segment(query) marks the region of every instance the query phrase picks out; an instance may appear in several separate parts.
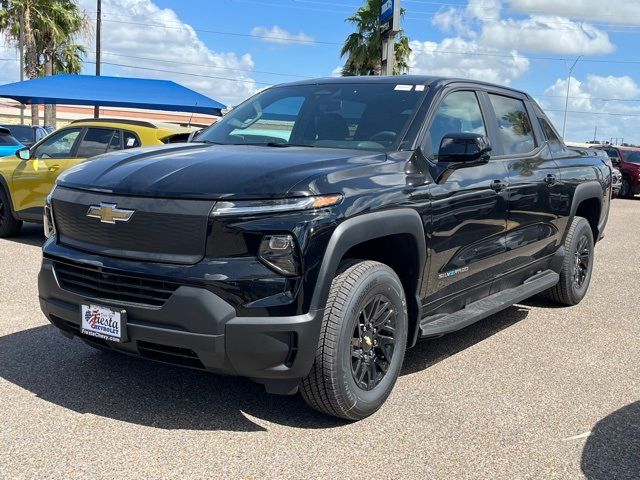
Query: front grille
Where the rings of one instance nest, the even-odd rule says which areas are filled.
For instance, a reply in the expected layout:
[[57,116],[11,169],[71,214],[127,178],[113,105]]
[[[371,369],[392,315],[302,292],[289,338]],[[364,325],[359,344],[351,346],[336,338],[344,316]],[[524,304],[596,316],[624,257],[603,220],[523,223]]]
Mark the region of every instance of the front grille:
[[133,304],[158,307],[164,304],[180,285],[176,283],[110,272],[100,267],[74,264],[54,261],[54,270],[61,288],[68,291],[90,298],[124,304]]
[[[209,214],[215,202],[209,201],[131,197],[80,191],[64,188],[57,188],[52,201],[56,229],[60,243],[75,248],[102,255],[131,259],[183,264],[195,264],[204,257]],[[118,209],[133,212],[128,220],[114,223],[104,223],[100,219],[88,216],[89,207],[112,203]]]

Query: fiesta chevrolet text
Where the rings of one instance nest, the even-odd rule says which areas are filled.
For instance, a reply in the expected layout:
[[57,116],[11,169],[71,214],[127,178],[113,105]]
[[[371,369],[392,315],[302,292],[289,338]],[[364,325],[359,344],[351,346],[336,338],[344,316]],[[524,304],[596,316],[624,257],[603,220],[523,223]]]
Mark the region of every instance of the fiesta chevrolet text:
[[338,417],[358,420],[375,412],[388,397],[400,373],[405,351],[420,339],[448,334],[541,292],[559,305],[577,305],[587,292],[594,263],[594,245],[603,235],[611,199],[611,167],[608,159],[568,150],[541,109],[529,95],[509,88],[455,79],[403,76],[312,80],[269,88],[243,103],[197,137],[198,143],[114,152],[75,167],[61,175],[44,211],[48,235],[39,280],[40,304],[48,319],[68,337],[76,336],[93,346],[173,364],[247,377],[264,384],[269,392],[289,394],[299,390],[311,407]]

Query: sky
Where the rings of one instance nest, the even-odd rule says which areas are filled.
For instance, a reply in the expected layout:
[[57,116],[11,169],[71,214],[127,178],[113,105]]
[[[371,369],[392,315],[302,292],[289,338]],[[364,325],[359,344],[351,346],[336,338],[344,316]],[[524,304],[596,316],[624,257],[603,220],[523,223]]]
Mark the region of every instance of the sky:
[[[567,86],[569,82],[569,100],[565,139],[576,141],[593,140],[595,128],[599,140],[619,139],[640,144],[640,14],[640,0],[401,0],[406,12],[402,26],[411,43],[410,73],[471,78],[517,87],[533,95],[549,115],[558,130],[562,132]],[[354,29],[344,20],[363,4],[360,0],[103,0],[103,74],[172,79],[229,105],[235,105],[262,88],[279,83],[307,78],[337,75],[344,62],[339,53],[343,41]],[[18,80],[16,49],[0,37],[0,84]],[[91,22],[96,22],[96,0],[78,0]],[[95,32],[78,40],[92,50],[95,43]],[[89,54],[84,73],[93,74],[95,56]],[[569,80],[569,69],[577,58],[576,63]]]

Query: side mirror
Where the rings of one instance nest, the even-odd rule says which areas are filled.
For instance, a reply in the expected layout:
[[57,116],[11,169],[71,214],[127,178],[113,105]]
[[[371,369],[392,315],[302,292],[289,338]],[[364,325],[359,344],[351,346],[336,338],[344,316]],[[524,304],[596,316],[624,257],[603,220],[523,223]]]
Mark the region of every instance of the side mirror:
[[30,159],[31,158],[30,149],[26,147],[16,151],[15,153],[18,158],[24,161],[26,161]]
[[443,138],[440,145],[437,158],[439,162],[450,164],[450,168],[458,168],[483,164],[488,162],[492,148],[487,137],[479,134],[457,132],[446,134]]

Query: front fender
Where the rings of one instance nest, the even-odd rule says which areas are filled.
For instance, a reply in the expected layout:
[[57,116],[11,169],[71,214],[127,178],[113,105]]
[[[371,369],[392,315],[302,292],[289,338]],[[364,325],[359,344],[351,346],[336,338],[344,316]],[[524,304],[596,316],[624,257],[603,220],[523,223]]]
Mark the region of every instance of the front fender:
[[419,260],[418,275],[414,297],[407,300],[420,303],[419,299],[420,285],[426,261],[426,240],[422,220],[417,211],[407,208],[399,208],[365,214],[350,218],[344,221],[335,229],[328,243],[318,276],[311,302],[311,310],[324,308],[327,301],[330,288],[341,261],[349,249],[361,243],[383,237],[398,234],[409,234],[414,240],[416,251],[416,256]]

